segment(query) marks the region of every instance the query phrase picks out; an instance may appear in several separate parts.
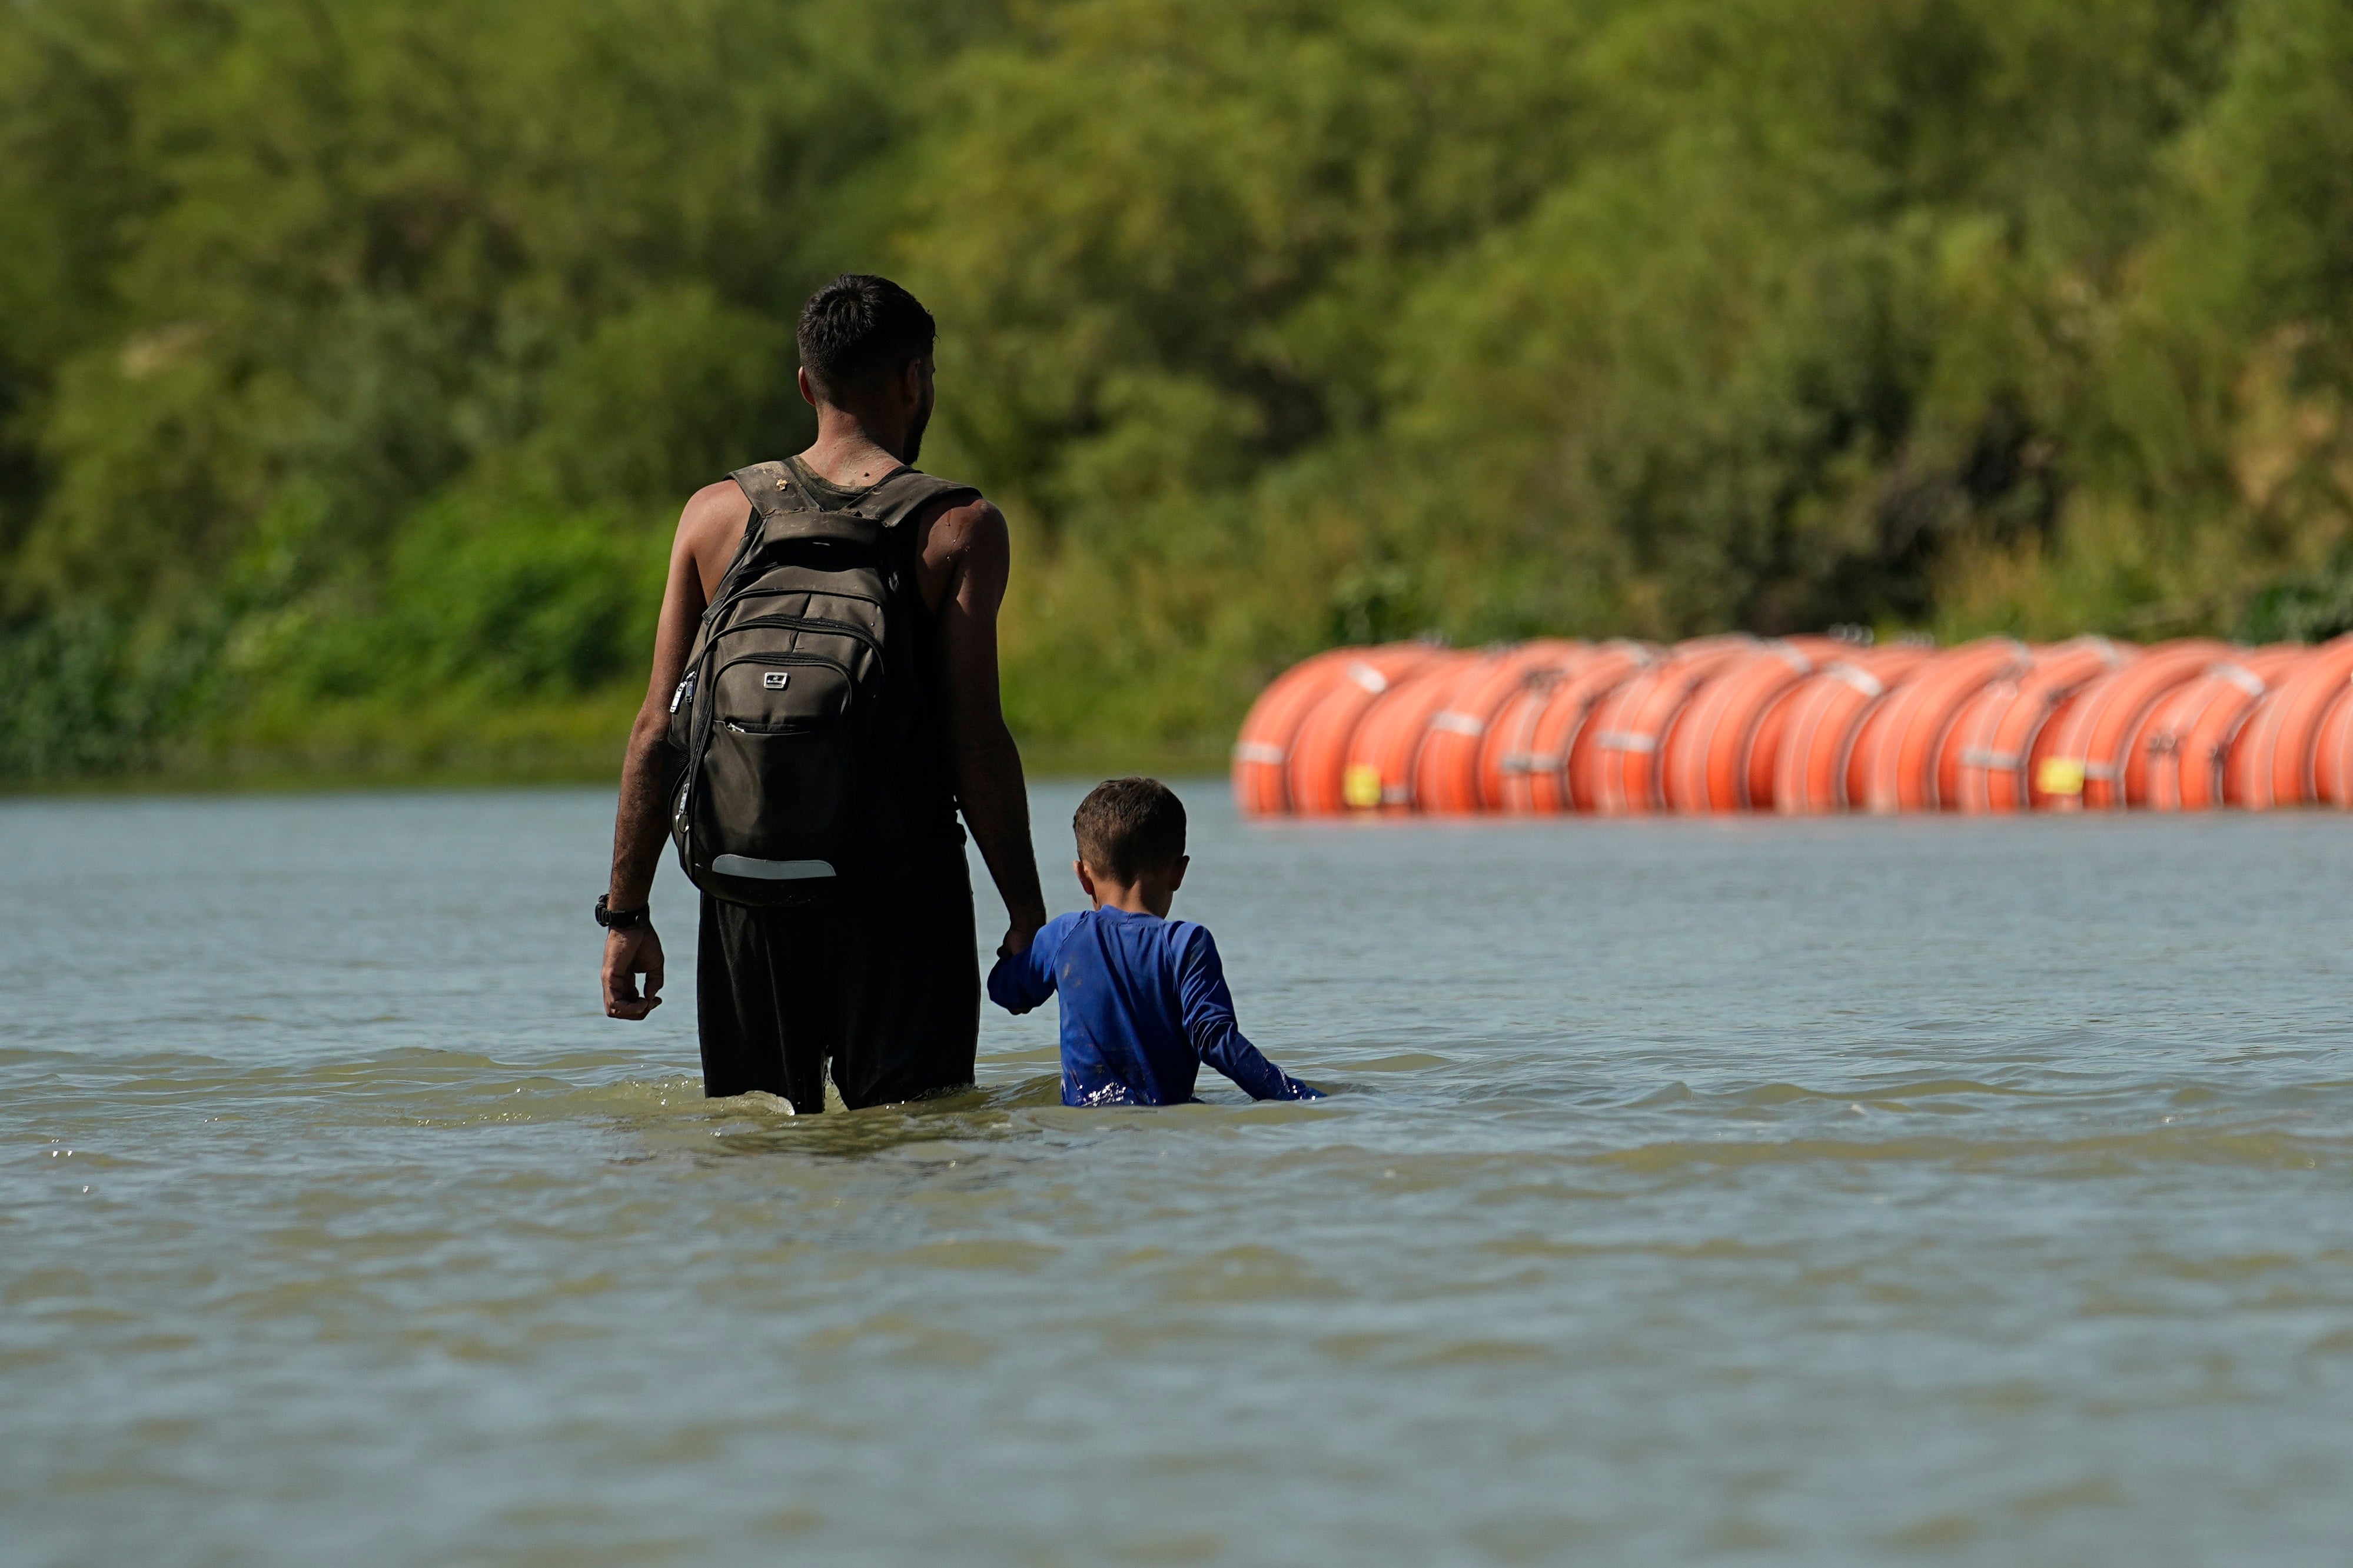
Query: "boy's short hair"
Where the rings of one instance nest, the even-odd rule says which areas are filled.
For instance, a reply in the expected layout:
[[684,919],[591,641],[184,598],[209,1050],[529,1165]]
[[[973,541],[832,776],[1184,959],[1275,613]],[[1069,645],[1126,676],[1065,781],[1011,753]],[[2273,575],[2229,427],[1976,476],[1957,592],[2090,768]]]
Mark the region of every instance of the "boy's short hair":
[[935,321],[913,295],[892,281],[875,275],[842,273],[807,300],[798,318],[797,339],[801,363],[823,394],[877,390],[913,362],[933,353],[936,336]]
[[1141,873],[1169,866],[1186,855],[1187,826],[1185,808],[1176,795],[1159,780],[1132,775],[1105,782],[1090,792],[1074,813],[1073,826],[1080,858],[1092,869],[1123,882],[1134,882]]

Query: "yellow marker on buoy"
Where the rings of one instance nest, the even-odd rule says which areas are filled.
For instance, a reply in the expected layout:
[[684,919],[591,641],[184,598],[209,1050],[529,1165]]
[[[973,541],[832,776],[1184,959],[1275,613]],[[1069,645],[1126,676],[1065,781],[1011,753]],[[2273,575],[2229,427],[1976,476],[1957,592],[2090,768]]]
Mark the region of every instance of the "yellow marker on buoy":
[[2082,795],[2086,773],[2084,759],[2073,757],[2051,757],[2042,762],[2037,776],[2037,787],[2043,794],[2052,795]]
[[1381,775],[1378,767],[1364,764],[1354,764],[1345,769],[1343,793],[1345,801],[1349,806],[1359,809],[1376,809],[1382,804],[1383,793]]

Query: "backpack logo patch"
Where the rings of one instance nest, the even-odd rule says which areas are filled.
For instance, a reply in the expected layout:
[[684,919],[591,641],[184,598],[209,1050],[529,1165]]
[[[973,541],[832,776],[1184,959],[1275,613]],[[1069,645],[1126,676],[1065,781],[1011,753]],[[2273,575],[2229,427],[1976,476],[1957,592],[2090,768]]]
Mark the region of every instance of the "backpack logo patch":
[[762,679],[764,688],[772,690],[783,690],[788,686],[789,672],[772,670],[764,673]]

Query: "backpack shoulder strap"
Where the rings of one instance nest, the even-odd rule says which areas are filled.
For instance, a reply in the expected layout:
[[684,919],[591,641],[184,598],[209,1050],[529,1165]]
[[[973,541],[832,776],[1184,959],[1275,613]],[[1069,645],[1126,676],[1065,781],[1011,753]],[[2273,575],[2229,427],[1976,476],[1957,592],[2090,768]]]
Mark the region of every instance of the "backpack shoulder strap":
[[819,541],[872,548],[879,542],[871,495],[854,507],[839,511],[827,510],[807,490],[792,462],[770,461],[739,469],[730,476],[752,505],[742,554],[751,553],[762,542]]
[[770,461],[735,471],[729,476],[750,502],[744,531],[703,616],[707,623],[713,609],[725,596],[729,584],[755,548],[770,512],[771,498],[777,493],[779,475],[788,476],[785,464]]
[[[885,477],[847,510],[847,514],[891,528],[938,501],[953,497],[957,505],[980,499],[981,492],[976,488],[903,467]],[[770,520],[791,513],[821,513],[826,510],[802,487],[791,463],[769,460],[737,470],[730,476],[743,491],[758,519]]]
[[858,510],[887,529],[894,527],[933,505],[953,498],[954,504],[967,504],[981,498],[981,492],[975,487],[939,478],[911,468],[902,468],[880,481],[860,504]]
[[752,506],[754,519],[769,519],[789,512],[818,510],[811,499],[800,488],[789,464],[783,461],[766,461],[738,469],[730,475]]

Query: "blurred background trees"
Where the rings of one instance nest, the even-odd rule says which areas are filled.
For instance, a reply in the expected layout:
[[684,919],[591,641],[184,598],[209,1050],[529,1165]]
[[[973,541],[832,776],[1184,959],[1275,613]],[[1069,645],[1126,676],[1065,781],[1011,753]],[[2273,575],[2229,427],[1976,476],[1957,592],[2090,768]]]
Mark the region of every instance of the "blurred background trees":
[[806,441],[790,334],[798,300],[838,269],[888,270],[940,315],[942,410],[924,466],[981,482],[1016,521],[1007,698],[1025,738],[1117,751],[1219,743],[1268,672],[1336,638],[1785,630],[1843,621],[1939,633],[2322,636],[2353,621],[2353,10],[2339,0],[617,0],[586,8],[543,0],[0,0],[0,773],[26,778],[143,766],[602,766],[639,693],[668,531],[693,486]]

